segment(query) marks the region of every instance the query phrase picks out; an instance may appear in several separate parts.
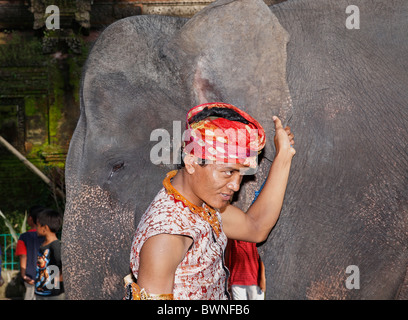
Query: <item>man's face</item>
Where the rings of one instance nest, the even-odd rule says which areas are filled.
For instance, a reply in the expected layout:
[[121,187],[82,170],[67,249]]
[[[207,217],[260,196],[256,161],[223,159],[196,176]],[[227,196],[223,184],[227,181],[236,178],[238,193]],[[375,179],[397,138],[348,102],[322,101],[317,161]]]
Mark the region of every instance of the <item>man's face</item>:
[[194,183],[192,187],[196,196],[213,208],[221,209],[227,206],[232,199],[234,193],[238,191],[243,177],[243,171],[247,168],[241,164],[208,164],[204,166],[197,165],[193,175]]

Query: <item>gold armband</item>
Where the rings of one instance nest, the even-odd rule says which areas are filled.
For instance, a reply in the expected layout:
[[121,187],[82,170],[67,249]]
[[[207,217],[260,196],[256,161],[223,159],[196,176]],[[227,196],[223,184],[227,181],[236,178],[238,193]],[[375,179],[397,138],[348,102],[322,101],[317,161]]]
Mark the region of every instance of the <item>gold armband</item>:
[[173,294],[150,294],[146,292],[144,288],[140,289],[140,288],[133,279],[132,274],[128,274],[124,279],[126,291],[126,296],[125,294],[124,300],[173,300]]

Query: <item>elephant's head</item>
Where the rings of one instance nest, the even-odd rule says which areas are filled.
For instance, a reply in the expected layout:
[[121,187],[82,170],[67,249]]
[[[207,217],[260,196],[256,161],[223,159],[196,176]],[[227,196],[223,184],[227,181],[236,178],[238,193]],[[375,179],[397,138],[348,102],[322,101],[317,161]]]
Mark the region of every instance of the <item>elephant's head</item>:
[[[286,77],[286,46],[289,36],[263,1],[241,0],[236,1],[217,1],[189,20],[178,18],[151,16],[135,16],[118,21],[107,28],[101,35],[92,49],[83,74],[81,93],[81,115],[71,143],[66,166],[67,202],[63,230],[63,270],[69,299],[96,299],[119,298],[123,296],[122,279],[129,271],[129,250],[134,231],[139,219],[160,188],[166,172],[174,168],[173,164],[153,164],[150,157],[151,150],[159,143],[150,139],[154,129],[163,129],[173,135],[173,121],[184,121],[187,109],[204,102],[219,101],[233,104],[248,112],[262,124],[267,134],[265,158],[271,159],[274,153],[273,146],[272,116],[277,114],[286,119],[292,113]],[[263,182],[262,178],[246,183],[237,200],[242,207],[248,207],[253,197],[253,190]],[[265,160],[258,175],[262,176],[271,163]]]

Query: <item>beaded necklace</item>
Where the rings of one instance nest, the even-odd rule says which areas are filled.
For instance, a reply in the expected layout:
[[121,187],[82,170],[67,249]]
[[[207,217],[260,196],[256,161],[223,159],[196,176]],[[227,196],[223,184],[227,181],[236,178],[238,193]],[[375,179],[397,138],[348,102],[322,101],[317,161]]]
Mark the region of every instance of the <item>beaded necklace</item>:
[[219,236],[220,230],[220,223],[216,214],[215,210],[206,204],[205,203],[203,208],[195,205],[189,201],[184,197],[173,187],[171,183],[171,179],[177,174],[178,170],[174,170],[167,173],[166,177],[163,181],[163,185],[165,188],[168,194],[172,195],[176,201],[181,201],[185,207],[187,207],[194,213],[198,215],[203,219],[210,224],[217,236]]

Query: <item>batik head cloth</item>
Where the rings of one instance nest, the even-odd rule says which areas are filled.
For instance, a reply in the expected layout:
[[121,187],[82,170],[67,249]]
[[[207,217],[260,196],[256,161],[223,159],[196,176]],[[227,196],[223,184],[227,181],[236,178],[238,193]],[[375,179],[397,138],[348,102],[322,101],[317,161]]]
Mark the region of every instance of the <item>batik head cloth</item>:
[[[192,154],[202,159],[215,161],[218,163],[240,163],[252,167],[256,167],[257,163],[257,157],[265,145],[265,132],[261,125],[253,118],[245,112],[230,104],[216,102],[199,105],[189,110],[186,119],[186,131],[184,137],[184,152],[187,154]],[[190,123],[193,117],[202,111],[206,108],[210,109],[215,107],[218,108],[227,108],[233,110],[247,120],[248,124],[237,121],[228,120],[222,117],[211,116],[199,121]]]

